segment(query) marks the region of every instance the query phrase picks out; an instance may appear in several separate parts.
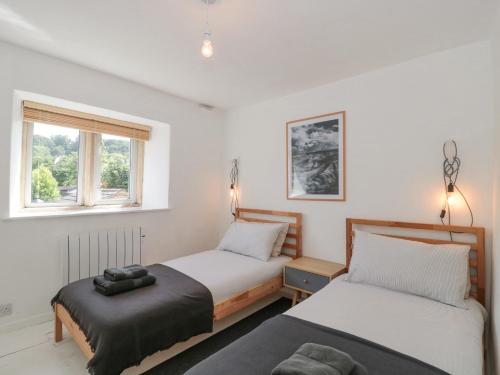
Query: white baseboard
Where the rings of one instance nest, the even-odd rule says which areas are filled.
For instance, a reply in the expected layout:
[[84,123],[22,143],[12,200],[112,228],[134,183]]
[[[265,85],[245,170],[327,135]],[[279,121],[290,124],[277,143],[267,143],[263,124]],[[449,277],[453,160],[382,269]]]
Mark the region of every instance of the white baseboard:
[[0,334],[10,332],[17,330],[34,325],[43,323],[54,319],[54,315],[53,312],[44,313],[12,321],[4,324],[0,324]]

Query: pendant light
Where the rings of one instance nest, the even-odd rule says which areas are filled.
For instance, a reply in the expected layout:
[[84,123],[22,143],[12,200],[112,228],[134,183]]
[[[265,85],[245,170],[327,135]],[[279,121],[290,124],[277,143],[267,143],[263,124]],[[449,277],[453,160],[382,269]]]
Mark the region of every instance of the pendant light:
[[[209,4],[209,0],[203,0],[206,4],[206,22],[205,26],[204,39],[202,45],[201,51],[202,55],[206,58],[210,58],[213,56],[214,50],[211,40],[211,33],[209,30],[208,12]],[[215,1],[211,1],[212,4]]]

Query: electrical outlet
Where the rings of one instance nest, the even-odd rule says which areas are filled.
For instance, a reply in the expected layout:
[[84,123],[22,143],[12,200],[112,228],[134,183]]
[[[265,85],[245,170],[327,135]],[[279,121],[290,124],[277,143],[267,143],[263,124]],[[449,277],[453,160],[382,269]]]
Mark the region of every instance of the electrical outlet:
[[13,310],[13,306],[12,303],[10,303],[6,304],[0,305],[0,317],[2,317],[6,316],[11,315]]

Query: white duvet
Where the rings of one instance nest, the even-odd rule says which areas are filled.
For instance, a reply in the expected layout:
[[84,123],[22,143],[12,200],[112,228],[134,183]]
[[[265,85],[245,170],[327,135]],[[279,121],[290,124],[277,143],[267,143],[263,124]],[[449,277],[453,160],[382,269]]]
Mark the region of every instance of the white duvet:
[[266,262],[258,259],[226,251],[216,250],[210,250],[171,260],[163,263],[187,275],[205,285],[211,291],[213,298],[215,304],[234,295],[267,281],[276,276],[281,275],[285,264],[293,259],[286,256],[272,257]]
[[423,361],[452,374],[461,375],[483,375],[483,333],[485,318],[485,310],[476,300],[470,299],[466,301],[467,309],[458,308],[424,298],[367,285],[345,282],[343,276],[338,278],[303,302],[291,309],[285,314],[356,335]]

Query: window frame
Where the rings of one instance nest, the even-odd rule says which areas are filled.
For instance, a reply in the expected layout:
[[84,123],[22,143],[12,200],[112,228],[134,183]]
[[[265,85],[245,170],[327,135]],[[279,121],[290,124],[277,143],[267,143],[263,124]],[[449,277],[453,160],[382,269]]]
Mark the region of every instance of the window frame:
[[128,192],[129,197],[126,199],[117,200],[109,199],[100,199],[97,185],[100,181],[101,177],[100,163],[102,154],[101,143],[103,133],[94,133],[95,140],[94,141],[96,146],[94,152],[94,175],[95,197],[95,204],[101,206],[106,206],[110,205],[114,206],[119,205],[123,205],[128,206],[137,204],[137,195],[136,197],[137,183],[136,179],[137,173],[137,153],[138,149],[137,145],[139,141],[131,138],[125,137],[129,139],[130,143],[129,177]]
[[[93,133],[83,130],[79,130],[78,177],[77,196],[76,202],[52,203],[33,203],[31,195],[33,140],[34,126],[37,121],[25,120],[23,124],[21,166],[21,192],[20,196],[21,209],[37,210],[50,209],[85,209],[89,210],[105,208],[142,207],[142,198],[144,158],[144,141],[125,136],[130,140],[129,198],[125,200],[103,200],[97,199],[98,193],[97,184],[99,172],[98,162],[100,154],[100,149],[98,141],[103,133]],[[64,125],[47,123],[47,125],[64,127]],[[37,123],[45,124],[41,120]]]

